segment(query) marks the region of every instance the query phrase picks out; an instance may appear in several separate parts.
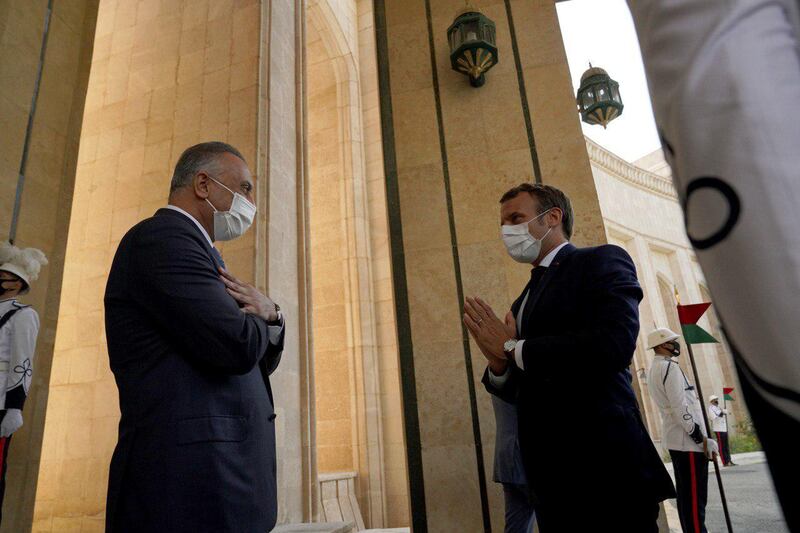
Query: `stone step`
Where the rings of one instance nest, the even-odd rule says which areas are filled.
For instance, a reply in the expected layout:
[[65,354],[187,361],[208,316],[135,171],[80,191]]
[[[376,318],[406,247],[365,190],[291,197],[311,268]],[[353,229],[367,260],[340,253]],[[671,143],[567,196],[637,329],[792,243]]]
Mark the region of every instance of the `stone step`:
[[276,526],[271,533],[351,533],[353,530],[353,523],[345,522],[329,522],[325,523],[308,523],[286,524]]

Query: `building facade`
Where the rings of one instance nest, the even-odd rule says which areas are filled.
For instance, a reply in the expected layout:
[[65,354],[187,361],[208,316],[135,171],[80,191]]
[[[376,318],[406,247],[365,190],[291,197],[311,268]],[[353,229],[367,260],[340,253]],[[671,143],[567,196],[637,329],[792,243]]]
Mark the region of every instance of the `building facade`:
[[[680,333],[676,307],[676,290],[683,304],[712,301],[702,271],[686,236],[679,202],[672,184],[670,170],[660,149],[632,163],[623,160],[587,138],[587,147],[609,242],[624,247],[633,257],[644,292],[644,298],[640,306],[641,329],[632,368],[635,388],[651,436],[658,445],[661,440],[661,417],[647,390],[646,374],[654,353],[646,349],[646,335],[657,327],[667,327]],[[706,398],[712,394],[723,397],[723,387],[739,389],[735,369],[716,315],[712,307],[698,324],[722,343],[693,346],[703,392]],[[736,423],[747,418],[746,407],[735,393],[736,401],[727,405],[732,412],[729,421],[730,430],[734,431]],[[685,349],[678,361],[690,381],[694,384],[694,377]]]
[[[552,184],[569,193],[576,211],[576,245],[612,242],[626,247],[634,257],[647,295],[642,307],[643,338],[651,322],[677,327],[669,298],[675,285],[688,302],[707,298],[701,274],[683,234],[682,217],[668,178],[623,162],[582,137],[555,7],[551,0],[482,0],[472,5],[494,21],[500,60],[478,90],[450,68],[446,30],[465,3],[460,0],[54,0],[48,16],[48,0],[0,0],[0,117],[5,142],[0,145],[0,232],[8,234],[16,204],[19,208],[17,244],[44,249],[51,261],[27,299],[43,316],[32,391],[11,455],[2,531],[103,531],[108,464],[115,444],[119,413],[116,387],[108,365],[103,320],[103,289],[113,254],[125,231],[166,204],[172,167],[182,150],[200,141],[223,140],[242,150],[257,180],[257,221],[245,237],[220,246],[229,269],[280,302],[288,321],[285,355],[272,381],[276,400],[280,523],[326,520],[338,494],[326,494],[319,477],[355,476],[355,494],[365,525],[437,532],[503,530],[502,489],[490,481],[495,429],[491,402],[479,382],[485,363],[461,324],[461,303],[466,295],[480,295],[497,308],[507,307],[525,283],[529,272],[507,258],[498,234],[498,197],[524,180]],[[726,353],[703,347],[698,363],[705,391],[718,391],[734,378]],[[641,378],[649,357],[640,341],[635,363],[636,386],[653,438],[659,440],[659,426]],[[34,122],[27,122],[41,64],[41,81]],[[22,189],[17,175],[27,139],[28,162]]]

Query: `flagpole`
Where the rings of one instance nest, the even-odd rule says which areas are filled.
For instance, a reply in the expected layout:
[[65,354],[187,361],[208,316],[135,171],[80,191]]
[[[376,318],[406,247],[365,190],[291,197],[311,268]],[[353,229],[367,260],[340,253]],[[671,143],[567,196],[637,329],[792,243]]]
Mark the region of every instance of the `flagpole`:
[[[712,434],[701,386],[691,343],[685,342],[687,347],[698,396],[701,407],[701,411],[708,438]],[[723,508],[725,518],[728,532],[733,533],[732,525],[729,512],[717,457],[712,454],[712,460],[714,467],[720,493],[720,497]],[[680,307],[680,299],[678,291],[676,286],[675,291],[675,295],[677,303]],[[722,444],[718,443],[718,449]]]
[[[704,423],[709,436],[712,434],[705,406],[705,402],[700,383],[700,380],[696,368],[694,356],[691,344],[686,343],[691,361],[694,378],[701,407]],[[732,525],[730,517],[719,466],[716,455],[712,459],[714,466],[717,480],[728,532],[732,533]],[[721,443],[718,443],[718,447],[721,447]]]

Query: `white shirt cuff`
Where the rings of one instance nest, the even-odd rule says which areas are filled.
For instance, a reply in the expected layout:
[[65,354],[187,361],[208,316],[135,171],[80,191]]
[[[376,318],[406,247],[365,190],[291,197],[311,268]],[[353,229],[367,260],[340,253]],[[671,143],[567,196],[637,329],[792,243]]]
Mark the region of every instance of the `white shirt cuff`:
[[496,388],[503,388],[508,379],[510,375],[510,366],[507,366],[505,372],[501,375],[496,375],[490,370],[492,369],[487,369],[488,374],[489,378],[489,382]]
[[517,367],[524,371],[524,363],[522,355],[523,355],[523,348],[524,340],[519,340],[515,347],[515,354],[514,356]]
[[268,325],[268,334],[270,343],[277,346],[279,344],[282,332],[283,332],[285,325],[282,314],[279,311],[278,316],[281,324],[275,325]]

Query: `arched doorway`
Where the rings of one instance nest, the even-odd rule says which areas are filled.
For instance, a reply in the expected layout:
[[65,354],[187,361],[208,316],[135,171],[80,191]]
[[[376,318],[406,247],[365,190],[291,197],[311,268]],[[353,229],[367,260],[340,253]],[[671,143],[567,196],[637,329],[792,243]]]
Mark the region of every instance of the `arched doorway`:
[[[367,154],[371,147],[380,146],[380,131],[365,127],[373,112],[377,117],[377,94],[373,95],[375,105],[362,95],[375,76],[369,44],[364,42],[350,13],[371,20],[369,2],[341,1],[332,6],[328,0],[311,0],[307,6],[306,42],[307,60],[307,180],[308,243],[310,266],[311,348],[314,360],[316,445],[317,469],[322,477],[355,475],[355,496],[367,527],[403,526],[409,523],[398,364],[382,166],[369,165]],[[323,489],[322,515],[329,510]]]

